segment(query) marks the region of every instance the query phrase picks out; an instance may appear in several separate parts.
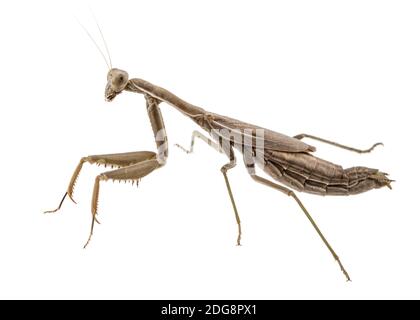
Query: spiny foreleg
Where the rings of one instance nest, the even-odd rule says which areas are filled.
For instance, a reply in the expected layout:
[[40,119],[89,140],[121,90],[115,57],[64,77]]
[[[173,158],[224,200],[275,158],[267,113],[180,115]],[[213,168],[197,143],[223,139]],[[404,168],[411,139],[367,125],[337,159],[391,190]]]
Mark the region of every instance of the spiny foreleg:
[[156,158],[156,153],[152,159],[146,159],[142,161],[132,165],[115,170],[102,173],[96,177],[93,190],[92,197],[91,209],[92,217],[91,227],[89,237],[84,247],[85,249],[90,241],[93,234],[93,230],[96,219],[96,216],[98,212],[98,203],[100,186],[100,182],[110,180],[127,181],[136,182],[138,183],[140,179],[146,176],[158,168],[163,166]]
[[71,178],[66,191],[62,199],[57,208],[53,210],[45,211],[45,213],[52,213],[58,211],[61,207],[64,201],[67,196],[75,203],[76,203],[73,198],[74,188],[84,163],[87,162],[91,164],[96,164],[105,166],[116,167],[123,167],[131,165],[135,163],[150,159],[156,157],[156,153],[148,151],[140,151],[136,152],[131,152],[111,154],[93,155],[81,158],[81,159],[74,172]]

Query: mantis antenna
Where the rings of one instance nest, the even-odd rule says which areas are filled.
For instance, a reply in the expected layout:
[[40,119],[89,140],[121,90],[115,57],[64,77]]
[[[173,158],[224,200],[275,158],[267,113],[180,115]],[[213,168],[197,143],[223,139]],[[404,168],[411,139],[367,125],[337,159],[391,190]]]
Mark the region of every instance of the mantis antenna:
[[[83,24],[80,21],[77,17],[75,17],[80,26],[81,26],[86,33],[92,41],[100,53],[104,60],[109,70],[110,69],[112,68],[110,64],[107,60],[104,54],[97,43],[94,39],[93,37]],[[107,50],[108,52],[108,48],[106,46]],[[100,32],[101,34],[102,36],[102,32]],[[99,28],[99,25],[98,26]],[[103,39],[103,36],[102,37]],[[108,53],[109,55],[109,52]]]
[[109,65],[111,69],[112,67],[112,63],[110,54],[108,46],[104,36],[97,19],[91,7],[90,9],[91,13],[94,19],[101,36],[102,39],[109,59]]

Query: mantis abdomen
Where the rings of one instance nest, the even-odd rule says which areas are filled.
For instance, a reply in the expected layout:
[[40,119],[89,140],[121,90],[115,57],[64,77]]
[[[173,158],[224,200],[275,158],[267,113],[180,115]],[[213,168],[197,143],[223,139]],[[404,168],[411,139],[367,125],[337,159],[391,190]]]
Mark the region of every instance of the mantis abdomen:
[[358,166],[345,169],[341,166],[319,158],[308,153],[290,153],[265,150],[264,159],[265,160],[264,171],[272,177],[282,183],[298,191],[311,193],[318,195],[354,195],[385,186],[390,187],[391,180],[387,178],[385,173],[381,172],[377,169]]

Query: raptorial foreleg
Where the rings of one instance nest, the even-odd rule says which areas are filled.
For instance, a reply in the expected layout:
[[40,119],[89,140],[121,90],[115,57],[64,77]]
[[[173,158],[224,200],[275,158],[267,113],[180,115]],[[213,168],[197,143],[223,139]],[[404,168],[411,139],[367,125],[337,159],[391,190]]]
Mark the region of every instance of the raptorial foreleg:
[[91,228],[90,232],[89,237],[84,247],[86,247],[90,241],[93,234],[93,230],[96,217],[98,210],[98,203],[100,184],[101,181],[114,180],[138,182],[141,178],[146,176],[163,165],[157,160],[156,155],[151,159],[147,159],[132,165],[115,170],[102,173],[96,177],[93,190],[91,208],[92,217]]
[[64,201],[67,196],[75,203],[76,203],[73,198],[74,188],[78,177],[80,173],[84,163],[87,162],[91,164],[95,164],[113,167],[123,167],[131,165],[138,162],[151,159],[156,157],[156,153],[148,151],[139,151],[137,152],[132,152],[111,154],[93,155],[81,158],[81,159],[74,172],[71,178],[66,191],[62,199],[57,208],[53,210],[45,211],[45,213],[52,213],[58,211],[61,207]]

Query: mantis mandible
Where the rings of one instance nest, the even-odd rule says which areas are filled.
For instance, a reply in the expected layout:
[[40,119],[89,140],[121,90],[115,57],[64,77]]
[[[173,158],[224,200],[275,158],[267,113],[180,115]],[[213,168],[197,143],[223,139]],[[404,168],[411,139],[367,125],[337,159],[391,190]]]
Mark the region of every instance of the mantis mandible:
[[[391,180],[380,170],[363,167],[345,168],[314,156],[316,148],[303,142],[304,137],[358,153],[368,153],[381,143],[374,144],[371,148],[363,150],[350,147],[309,134],[301,134],[291,137],[228,117],[207,111],[183,100],[167,90],[139,78],[130,78],[126,71],[112,67],[107,46],[109,62],[101,52],[109,68],[105,93],[105,100],[111,102],[118,95],[125,91],[139,93],[145,97],[147,111],[155,137],[157,152],[149,151],[142,151],[112,154],[93,155],[82,157],[71,178],[67,190],[57,208],[48,212],[55,212],[60,209],[64,200],[67,196],[74,202],[73,196],[75,184],[84,163],[116,167],[117,169],[101,173],[95,178],[92,197],[91,209],[92,219],[89,237],[84,247],[90,242],[97,217],[99,192],[101,183],[110,180],[121,180],[139,184],[140,179],[165,165],[168,155],[168,143],[164,123],[159,105],[163,102],[175,108],[205,131],[208,136],[198,131],[193,132],[190,146],[188,150],[179,145],[176,145],[188,153],[193,152],[195,138],[201,139],[213,148],[227,156],[228,162],[221,169],[238,227],[237,246],[241,241],[241,223],[227,172],[236,166],[235,149],[241,153],[248,173],[253,180],[274,189],[291,198],[296,202],[334,258],[348,281],[350,277],[337,255],[295,192],[296,191],[311,193],[317,195],[354,195],[385,186],[391,188]],[[275,181],[268,180],[256,173],[256,166],[261,167],[264,172]]]

